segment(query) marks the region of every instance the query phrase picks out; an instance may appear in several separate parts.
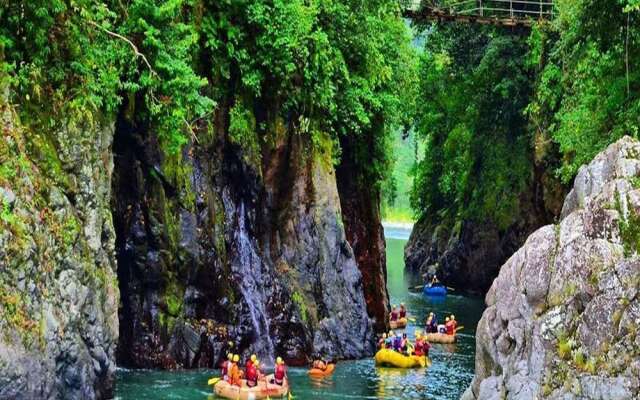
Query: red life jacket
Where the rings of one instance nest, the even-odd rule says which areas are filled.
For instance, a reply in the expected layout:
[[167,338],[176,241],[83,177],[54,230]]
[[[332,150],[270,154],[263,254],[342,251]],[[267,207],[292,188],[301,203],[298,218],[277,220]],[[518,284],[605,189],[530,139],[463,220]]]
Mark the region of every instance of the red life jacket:
[[431,346],[428,342],[423,342],[422,348],[423,354],[424,355],[428,356],[429,355],[429,351]]
[[252,362],[251,364],[247,363],[246,372],[246,377],[247,381],[256,382],[258,378],[258,373],[256,368],[254,364]]
[[416,341],[414,349],[414,354],[417,356],[422,356],[423,354],[423,344],[422,340],[418,340],[420,341]]
[[447,335],[454,335],[455,331],[455,329],[454,324],[450,322],[447,322],[445,325]]
[[406,309],[400,309],[399,313],[399,317],[402,318],[406,318]]
[[251,365],[252,367],[253,363],[251,360],[247,360],[246,364],[245,365],[245,369],[249,369],[250,367]]
[[392,311],[390,315],[391,322],[392,321],[396,321],[398,318],[398,313],[394,311]]
[[284,364],[277,364],[275,368],[274,376],[277,381],[281,381],[284,379],[285,375],[286,369]]

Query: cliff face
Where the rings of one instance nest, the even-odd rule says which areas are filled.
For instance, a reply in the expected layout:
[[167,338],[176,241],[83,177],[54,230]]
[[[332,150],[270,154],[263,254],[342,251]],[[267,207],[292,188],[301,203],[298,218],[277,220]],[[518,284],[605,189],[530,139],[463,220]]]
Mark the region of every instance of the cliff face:
[[625,137],[602,152],[588,165],[580,169],[573,188],[564,203],[561,223],[543,227],[530,236],[523,247],[516,252],[502,268],[486,297],[488,307],[477,328],[476,376],[463,399],[492,399],[497,398],[520,399],[540,398],[567,399],[636,399],[640,394],[640,296],[640,260],[637,253],[640,248],[640,193],[637,183],[640,172],[640,142]]
[[[293,364],[305,363],[314,355],[341,358],[353,358],[369,354],[373,348],[373,323],[367,316],[362,277],[352,250],[345,236],[329,141],[313,150],[308,137],[279,122],[273,127],[275,142],[261,146],[259,153],[252,153],[228,140],[222,122],[211,141],[186,148],[178,162],[163,158],[152,138],[123,121],[117,128],[115,149],[114,210],[121,295],[119,362],[136,367],[212,367],[230,350],[244,353],[257,352],[267,364],[278,354]],[[177,188],[168,174],[178,171],[186,185]]]
[[483,294],[489,289],[501,266],[525,241],[528,235],[541,226],[551,222],[560,212],[565,191],[550,172],[545,172],[542,166],[535,164],[532,167],[532,184],[519,196],[518,209],[518,216],[515,222],[505,229],[499,229],[493,222],[464,220],[454,224],[434,216],[430,219],[426,217],[418,221],[415,225],[405,249],[405,272],[415,285],[422,284],[426,275],[437,274],[439,279],[448,285],[470,293]]
[[63,120],[57,121],[54,129],[39,130],[22,125],[3,94],[0,99],[0,125],[2,132],[0,143],[0,398],[51,399],[90,399],[111,397],[115,368],[114,354],[118,337],[117,305],[118,295],[114,249],[114,234],[109,207],[112,158],[110,149],[114,126],[106,122],[75,126]]
[[363,277],[365,297],[369,316],[375,320],[375,328],[377,332],[388,332],[389,300],[386,284],[387,275],[386,266],[386,247],[380,213],[380,196],[369,184],[363,184],[360,171],[362,167],[355,161],[355,144],[347,137],[341,138],[342,157],[336,172],[338,187],[342,208],[342,214],[347,238],[354,251],[359,269]]

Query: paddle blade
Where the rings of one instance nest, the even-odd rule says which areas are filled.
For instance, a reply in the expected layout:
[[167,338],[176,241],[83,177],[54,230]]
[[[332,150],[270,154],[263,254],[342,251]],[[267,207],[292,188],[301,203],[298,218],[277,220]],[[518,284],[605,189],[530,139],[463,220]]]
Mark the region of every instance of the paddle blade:
[[214,385],[222,379],[218,377],[214,378],[212,378],[208,380],[208,385]]
[[410,322],[414,322],[415,324],[416,320],[417,319],[410,317],[408,317],[408,319]]
[[460,330],[464,329],[464,326],[461,326],[456,328],[456,332],[460,331]]

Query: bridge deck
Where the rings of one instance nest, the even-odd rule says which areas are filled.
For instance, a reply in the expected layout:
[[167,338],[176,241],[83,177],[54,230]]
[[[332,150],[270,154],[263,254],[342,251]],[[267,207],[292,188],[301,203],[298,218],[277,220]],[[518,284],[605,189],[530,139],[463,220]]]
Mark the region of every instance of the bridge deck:
[[530,27],[536,20],[547,19],[552,19],[554,15],[554,6],[552,0],[470,0],[458,1],[436,0],[400,0],[404,16],[416,20],[457,21],[471,23],[490,24],[504,26],[517,26]]

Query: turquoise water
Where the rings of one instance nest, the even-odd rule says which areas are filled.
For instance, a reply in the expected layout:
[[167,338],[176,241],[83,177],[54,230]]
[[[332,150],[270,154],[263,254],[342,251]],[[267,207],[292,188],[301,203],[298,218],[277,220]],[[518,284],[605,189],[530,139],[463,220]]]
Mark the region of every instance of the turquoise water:
[[[316,399],[387,399],[391,400],[410,399],[458,399],[473,377],[475,346],[475,328],[483,310],[482,299],[451,295],[442,300],[435,300],[424,297],[421,293],[409,293],[403,277],[403,248],[409,233],[395,230],[387,235],[388,286],[392,304],[406,303],[410,315],[422,322],[429,311],[456,315],[456,319],[465,327],[459,334],[458,343],[451,345],[434,345],[430,353],[433,365],[427,370],[401,370],[375,367],[372,359],[340,362],[332,376],[323,380],[313,380],[308,377],[305,369],[291,368],[289,374],[293,395],[297,400]],[[205,381],[217,372],[208,370],[176,372],[120,369],[117,373],[116,398],[120,400],[173,399],[190,400],[214,398]],[[416,325],[410,324],[406,330],[412,337]]]

